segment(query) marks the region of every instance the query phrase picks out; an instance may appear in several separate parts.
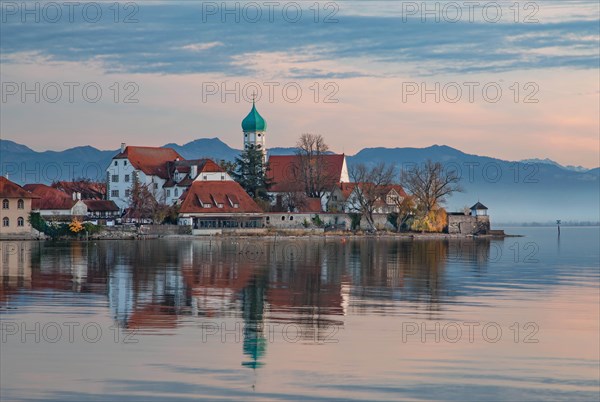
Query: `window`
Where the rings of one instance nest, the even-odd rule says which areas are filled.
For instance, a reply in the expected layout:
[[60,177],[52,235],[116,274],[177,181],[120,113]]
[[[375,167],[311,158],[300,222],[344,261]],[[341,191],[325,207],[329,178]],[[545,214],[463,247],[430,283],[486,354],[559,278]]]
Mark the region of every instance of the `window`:
[[127,184],[130,180],[130,176],[131,175],[127,174],[125,175],[124,176],[124,180]]
[[119,180],[119,176],[117,175],[112,175],[112,177],[111,181],[114,183],[118,182]]
[[177,197],[179,194],[178,188],[175,188],[174,191],[174,195]]
[[282,216],[281,219],[283,221],[285,221],[285,216]]
[[118,161],[115,160],[114,162],[114,166],[117,166],[118,165]]
[[20,227],[24,227],[24,219],[21,217],[20,216],[17,220],[17,226]]
[[293,221],[294,217],[292,216],[290,216],[289,219],[291,221]]
[[3,221],[3,227],[8,227],[9,225],[9,219],[8,217],[4,217],[2,221]]
[[259,132],[258,137],[261,137],[261,134]]
[[203,180],[207,180],[207,175],[204,175],[203,178]]
[[119,197],[119,190],[111,190],[111,197]]
[[127,189],[125,191],[125,197],[127,197],[127,199],[130,195],[130,191],[131,190]]
[[158,183],[153,183],[153,186],[155,190],[158,189]]
[[124,160],[123,163],[124,166],[127,166],[127,160]]
[[171,197],[171,194],[170,189],[167,189],[166,191],[166,195],[167,197]]
[[20,209],[24,209],[24,201],[21,199],[19,199],[17,204],[17,208]]
[[9,201],[8,199],[4,199],[2,202],[2,208],[5,209],[9,209]]
[[221,175],[221,180],[225,180],[225,176],[223,175]]

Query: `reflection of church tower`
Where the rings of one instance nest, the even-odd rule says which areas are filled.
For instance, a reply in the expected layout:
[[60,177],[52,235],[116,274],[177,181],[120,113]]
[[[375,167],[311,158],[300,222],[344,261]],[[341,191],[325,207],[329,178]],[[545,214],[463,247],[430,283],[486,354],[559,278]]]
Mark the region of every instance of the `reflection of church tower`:
[[261,367],[264,364],[260,361],[266,351],[267,342],[264,331],[264,321],[265,295],[267,288],[267,275],[259,272],[242,291],[242,313],[244,320],[244,329],[243,350],[245,355],[250,358],[250,361],[241,362],[243,366],[253,368]]
[[253,148],[261,150],[264,156],[264,160],[266,161],[266,130],[267,126],[266,122],[258,112],[255,105],[255,101],[253,97],[251,112],[242,120],[242,128],[244,135],[244,149]]

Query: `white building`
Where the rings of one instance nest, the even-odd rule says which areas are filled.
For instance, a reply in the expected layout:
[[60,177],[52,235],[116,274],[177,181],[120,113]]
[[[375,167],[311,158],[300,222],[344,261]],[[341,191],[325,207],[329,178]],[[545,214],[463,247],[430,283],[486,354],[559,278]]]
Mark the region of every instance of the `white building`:
[[170,205],[180,202],[181,195],[189,188],[193,181],[199,180],[208,181],[222,181],[233,180],[223,169],[210,159],[186,160],[172,148],[129,146],[121,143],[121,151],[114,157],[106,170],[107,198],[115,202],[119,208],[124,209],[129,206],[130,193],[134,180],[147,187],[158,202]]

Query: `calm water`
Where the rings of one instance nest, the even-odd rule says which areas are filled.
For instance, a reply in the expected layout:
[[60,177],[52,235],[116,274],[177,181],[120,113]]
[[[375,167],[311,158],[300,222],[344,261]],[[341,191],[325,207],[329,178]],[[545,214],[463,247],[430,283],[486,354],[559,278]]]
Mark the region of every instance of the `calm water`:
[[599,319],[600,291],[599,228],[564,228],[559,240],[554,228],[514,228],[507,231],[527,236],[500,240],[403,241],[358,239],[192,240],[109,241],[84,243],[1,243],[1,400],[112,401],[186,401],[198,399],[271,400],[418,400],[468,401],[598,400],[600,393]]

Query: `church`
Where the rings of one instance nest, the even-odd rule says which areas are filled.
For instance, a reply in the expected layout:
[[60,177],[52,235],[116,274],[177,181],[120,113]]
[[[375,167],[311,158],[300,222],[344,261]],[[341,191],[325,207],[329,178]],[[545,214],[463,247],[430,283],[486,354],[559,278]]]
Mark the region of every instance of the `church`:
[[[256,108],[255,100],[253,100],[250,112],[242,121],[243,141],[244,149],[254,148],[263,151],[263,161],[268,163],[267,176],[272,184],[268,192],[271,199],[272,209],[280,212],[297,213],[321,213],[326,212],[331,193],[336,187],[349,182],[349,176],[345,154],[328,154],[319,156],[317,163],[319,164],[321,185],[323,187],[322,196],[318,198],[300,197],[299,195],[305,192],[306,184],[306,179],[301,173],[303,164],[301,155],[269,155],[267,147],[267,124]],[[291,202],[292,197],[296,202]]]

